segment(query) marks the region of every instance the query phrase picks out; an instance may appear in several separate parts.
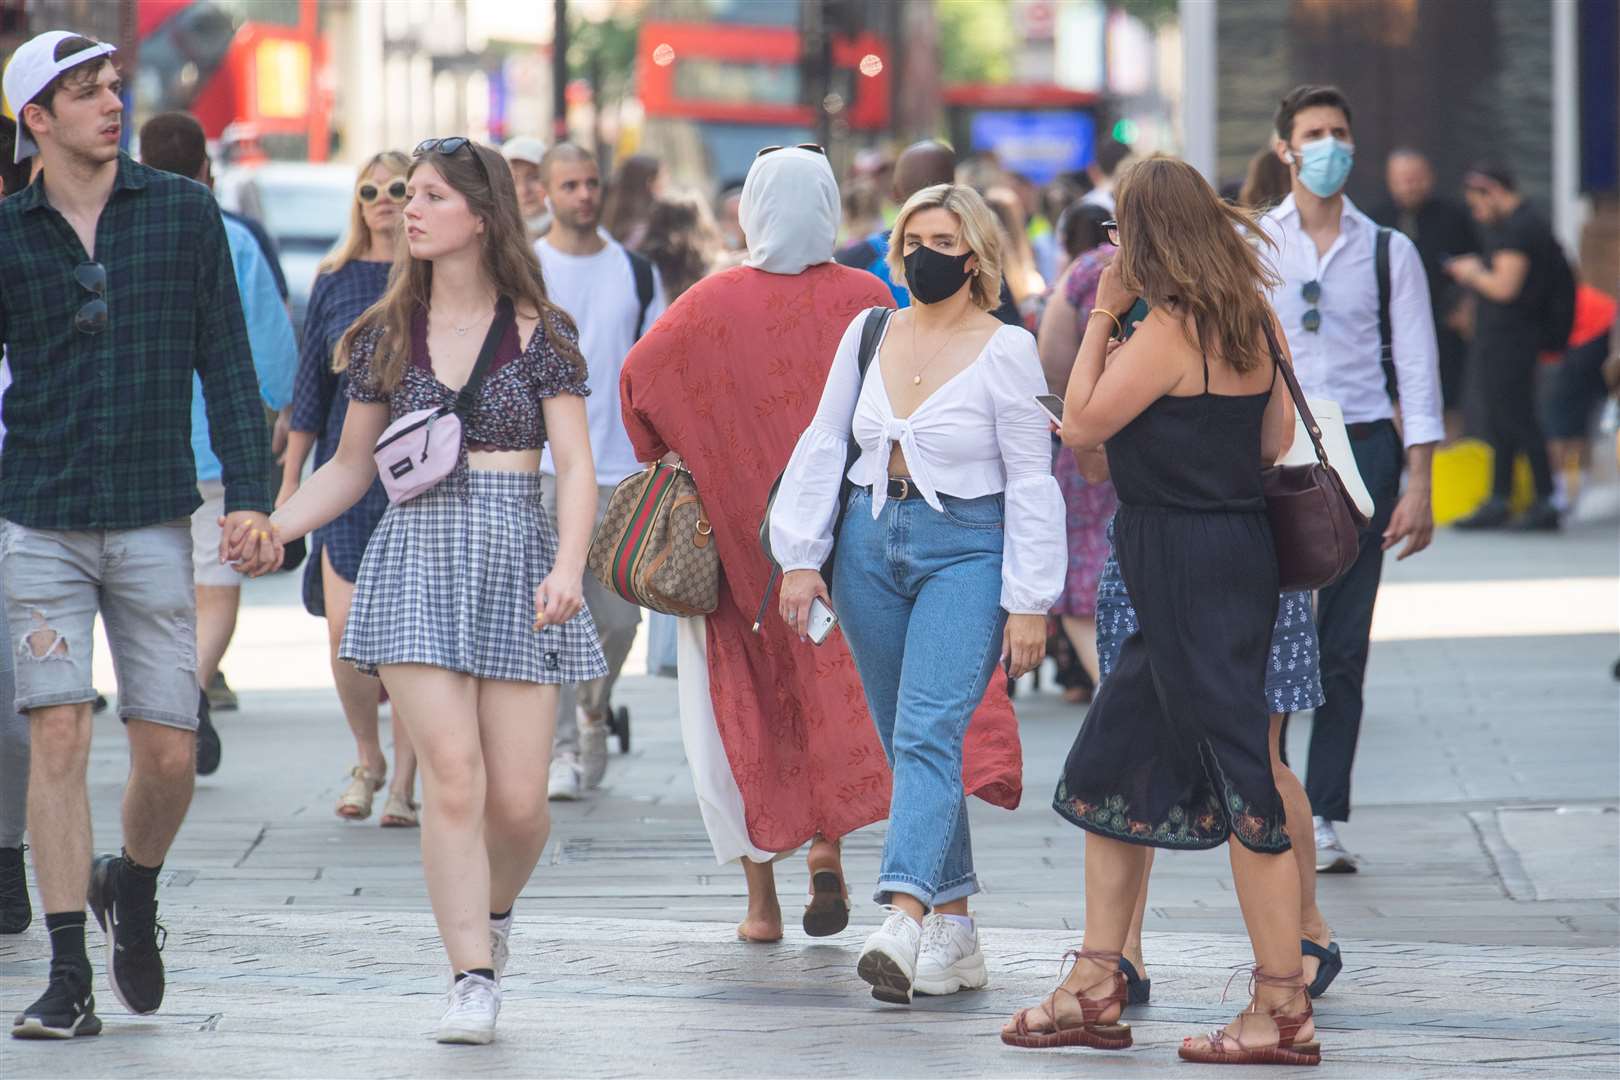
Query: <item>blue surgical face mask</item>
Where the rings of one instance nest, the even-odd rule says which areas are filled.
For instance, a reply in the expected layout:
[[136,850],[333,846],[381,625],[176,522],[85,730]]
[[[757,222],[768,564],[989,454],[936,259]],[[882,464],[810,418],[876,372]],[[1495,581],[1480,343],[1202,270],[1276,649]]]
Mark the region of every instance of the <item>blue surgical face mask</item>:
[[1321,198],[1328,198],[1342,189],[1352,168],[1354,149],[1353,145],[1329,136],[1303,144],[1295,156],[1300,181],[1311,192]]

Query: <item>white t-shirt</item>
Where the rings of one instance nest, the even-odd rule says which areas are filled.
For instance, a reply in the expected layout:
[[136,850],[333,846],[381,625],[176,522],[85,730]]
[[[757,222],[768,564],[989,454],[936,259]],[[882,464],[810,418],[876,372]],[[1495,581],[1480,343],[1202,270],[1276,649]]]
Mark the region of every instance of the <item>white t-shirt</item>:
[[[623,424],[619,388],[621,370],[628,351],[666,308],[663,286],[654,269],[654,294],[641,328],[636,325],[641,310],[632,268],[624,247],[611,240],[594,255],[578,256],[561,253],[543,238],[535,244],[549,298],[572,317],[578,329],[580,347],[587,366],[587,383],[591,391],[586,400],[590,442],[599,486],[612,486],[641,469]],[[548,449],[542,457],[541,471],[552,476],[556,471]]]

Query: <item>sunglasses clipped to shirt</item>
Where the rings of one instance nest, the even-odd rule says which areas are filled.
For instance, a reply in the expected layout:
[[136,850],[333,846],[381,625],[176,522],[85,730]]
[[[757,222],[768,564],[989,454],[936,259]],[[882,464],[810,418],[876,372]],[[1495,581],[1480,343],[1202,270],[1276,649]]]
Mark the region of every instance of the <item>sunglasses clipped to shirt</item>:
[[371,182],[363,183],[357,190],[357,196],[360,202],[366,205],[371,205],[381,197],[386,197],[390,202],[403,203],[407,198],[407,184],[403,178],[396,178],[382,188]]
[[1311,306],[1302,316],[1302,327],[1306,332],[1315,333],[1319,331],[1322,323],[1322,315],[1317,306],[1320,301],[1322,293],[1320,282],[1316,279],[1303,283],[1301,290],[1301,295],[1304,301]]
[[89,335],[97,334],[106,329],[110,312],[105,297],[107,286],[107,273],[105,267],[98,262],[90,261],[75,266],[74,277],[78,285],[93,296],[74,314],[74,326],[77,331]]

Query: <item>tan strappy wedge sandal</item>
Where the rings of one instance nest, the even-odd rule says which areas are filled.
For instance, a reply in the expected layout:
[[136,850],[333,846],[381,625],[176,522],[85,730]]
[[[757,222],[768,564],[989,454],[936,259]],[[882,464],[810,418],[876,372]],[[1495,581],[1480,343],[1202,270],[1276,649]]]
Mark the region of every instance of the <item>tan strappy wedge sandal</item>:
[[[1179,1049],[1179,1057],[1185,1061],[1206,1064],[1316,1066],[1321,1062],[1320,1044],[1313,1035],[1309,1041],[1297,1041],[1300,1030],[1313,1019],[1313,1010],[1301,970],[1286,976],[1272,976],[1257,967],[1252,970],[1250,985],[1251,1005],[1237,1019],[1235,1032],[1217,1030],[1204,1037],[1201,1046],[1195,1038],[1187,1038]],[[1262,1010],[1254,996],[1259,985],[1290,986],[1295,989],[1283,1006]],[[1258,1042],[1267,1037],[1261,1032],[1265,1026],[1274,1027],[1276,1043],[1253,1046],[1246,1036]],[[1296,1001],[1303,1001],[1303,1013],[1286,1013],[1281,1010]]]
[[386,775],[371,773],[361,765],[356,765],[350,771],[351,780],[338,801],[335,809],[336,815],[349,820],[363,820],[371,816],[375,793],[384,786]]
[[[1117,965],[1106,976],[1076,993],[1060,985],[1038,1006],[1021,1010],[1013,1019],[1013,1031],[1003,1030],[1001,1036],[1003,1043],[1016,1047],[1038,1049],[1078,1046],[1106,1050],[1122,1050],[1133,1046],[1133,1037],[1129,1025],[1117,1021],[1104,1023],[1099,1018],[1111,1005],[1126,1006],[1126,977],[1116,968],[1122,953],[1081,949],[1064,953],[1064,959],[1074,958],[1076,966],[1082,958],[1103,965]],[[1073,998],[1081,1013],[1077,1024],[1072,1012],[1060,1016],[1058,1005],[1061,995]],[[1050,1030],[1036,1031],[1030,1025],[1031,1013],[1045,1015],[1050,1023]],[[1112,988],[1103,998],[1086,996],[1092,991],[1106,984]]]

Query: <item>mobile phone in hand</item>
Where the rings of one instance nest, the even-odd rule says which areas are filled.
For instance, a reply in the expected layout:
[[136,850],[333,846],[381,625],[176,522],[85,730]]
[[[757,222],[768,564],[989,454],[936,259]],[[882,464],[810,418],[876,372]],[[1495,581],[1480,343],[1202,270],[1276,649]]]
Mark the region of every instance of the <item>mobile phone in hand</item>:
[[1062,425],[1063,399],[1057,395],[1051,394],[1036,395],[1035,400],[1050,417],[1054,424]]
[[818,596],[812,599],[810,607],[806,631],[809,639],[813,645],[820,646],[825,642],[838,621],[837,614]]

